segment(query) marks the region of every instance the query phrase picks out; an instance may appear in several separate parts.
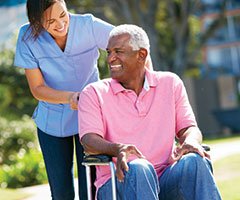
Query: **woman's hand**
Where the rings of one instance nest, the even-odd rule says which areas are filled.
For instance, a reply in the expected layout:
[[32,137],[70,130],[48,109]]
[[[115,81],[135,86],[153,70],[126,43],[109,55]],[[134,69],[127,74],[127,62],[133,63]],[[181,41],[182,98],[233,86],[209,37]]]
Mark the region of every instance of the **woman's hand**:
[[72,110],[77,110],[78,108],[78,104],[79,96],[80,92],[75,92],[69,96],[69,104]]

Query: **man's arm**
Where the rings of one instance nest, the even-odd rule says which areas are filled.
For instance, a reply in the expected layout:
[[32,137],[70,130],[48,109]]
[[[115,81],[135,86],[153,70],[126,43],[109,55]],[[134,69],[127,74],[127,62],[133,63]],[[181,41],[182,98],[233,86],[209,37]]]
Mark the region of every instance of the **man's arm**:
[[106,140],[97,134],[93,133],[89,133],[85,135],[81,138],[81,142],[83,146],[85,153],[94,155],[99,154],[104,154],[109,155],[115,157],[117,157],[116,171],[116,175],[119,181],[122,182],[124,178],[124,171],[128,171],[128,167],[127,162],[129,155],[133,154],[134,155],[140,158],[144,158],[144,157],[141,152],[137,149],[135,145],[131,145],[118,143],[113,143]]
[[187,141],[192,141],[192,140],[199,143],[200,145],[202,142],[202,136],[201,132],[198,127],[194,126],[190,126],[190,127],[185,128],[179,131],[177,135],[178,139],[180,144],[182,144]]
[[88,133],[82,137],[81,142],[83,146],[85,153],[93,155],[102,154],[110,155],[111,156],[116,157],[121,144],[113,143],[110,142],[104,139],[99,135],[94,133]]

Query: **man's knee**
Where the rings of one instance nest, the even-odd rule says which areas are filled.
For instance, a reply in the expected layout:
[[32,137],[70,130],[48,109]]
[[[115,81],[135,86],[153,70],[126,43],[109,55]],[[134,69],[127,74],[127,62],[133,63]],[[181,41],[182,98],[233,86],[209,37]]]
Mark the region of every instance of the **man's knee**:
[[198,170],[198,173],[201,172],[205,173],[205,171],[209,171],[209,169],[212,173],[212,166],[210,161],[205,158],[201,157],[199,154],[195,153],[190,153],[185,155],[184,155],[181,160],[181,162],[184,162],[184,171],[187,172],[192,173],[196,173]]
[[142,172],[145,171],[151,171],[151,172],[155,171],[153,165],[145,159],[136,159],[128,163],[129,169],[130,170],[135,173],[137,174]]
[[128,163],[129,169],[127,173],[126,174],[126,179],[127,187],[129,188],[133,188],[133,191],[136,191],[135,195],[140,196],[142,196],[139,198],[146,199],[146,196],[137,195],[136,193],[141,193],[143,187],[144,189],[145,187],[145,192],[141,195],[146,195],[146,194],[153,198],[150,199],[156,199],[158,195],[159,191],[159,187],[158,178],[155,170],[152,164],[146,160],[144,159],[136,159]]
[[156,180],[158,179],[157,176],[156,172],[152,164],[148,161],[144,159],[136,159],[128,163],[129,169],[127,173],[126,171],[126,178],[133,177],[135,177],[135,181],[137,179],[151,179]]

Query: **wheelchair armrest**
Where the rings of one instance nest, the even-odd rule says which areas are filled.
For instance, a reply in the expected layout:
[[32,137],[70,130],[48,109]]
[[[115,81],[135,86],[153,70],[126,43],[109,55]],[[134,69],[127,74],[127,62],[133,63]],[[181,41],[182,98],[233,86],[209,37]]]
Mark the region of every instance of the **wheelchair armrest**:
[[[86,155],[84,156],[82,164],[85,165],[91,166],[92,165],[105,165],[109,164],[112,160],[112,157],[107,155],[101,154],[97,155]],[[210,151],[210,147],[207,145],[206,144],[202,144],[202,148],[206,151]]]
[[83,165],[105,165],[110,164],[108,163],[112,161],[112,157],[107,155],[101,154],[97,155],[85,155],[83,159]]
[[206,151],[210,151],[210,146],[209,146],[206,144],[202,144],[202,148]]

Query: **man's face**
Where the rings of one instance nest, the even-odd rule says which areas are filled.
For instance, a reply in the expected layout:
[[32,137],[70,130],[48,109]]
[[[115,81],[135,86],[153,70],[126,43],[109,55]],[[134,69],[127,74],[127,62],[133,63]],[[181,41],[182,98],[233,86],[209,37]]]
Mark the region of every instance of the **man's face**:
[[139,66],[138,59],[138,50],[132,50],[132,48],[129,44],[130,35],[126,34],[122,34],[124,35],[115,36],[110,38],[108,44],[107,50],[108,54],[107,61],[109,65],[110,73],[112,78],[115,79],[121,83],[125,83],[130,81],[136,78],[139,74],[139,70],[141,70],[141,67]]

